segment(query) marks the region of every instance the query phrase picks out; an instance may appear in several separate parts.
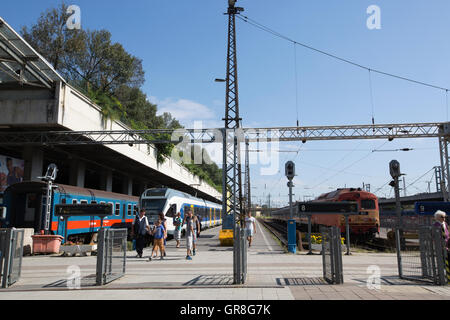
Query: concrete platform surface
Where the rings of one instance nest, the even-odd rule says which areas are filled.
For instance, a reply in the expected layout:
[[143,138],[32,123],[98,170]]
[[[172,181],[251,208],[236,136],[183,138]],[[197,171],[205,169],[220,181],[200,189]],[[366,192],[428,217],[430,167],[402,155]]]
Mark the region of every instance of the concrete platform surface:
[[[170,240],[167,245],[167,257],[163,260],[147,261],[152,249],[145,249],[143,258],[136,258],[136,252],[127,252],[126,275],[102,287],[95,287],[96,256],[78,257],[38,256],[24,257],[21,277],[19,281],[9,288],[0,290],[0,300],[43,300],[86,300],[90,299],[105,300],[117,299],[134,300],[138,297],[150,300],[320,300],[450,300],[450,286],[440,287],[429,284],[398,279],[396,255],[383,253],[364,253],[354,252],[349,256],[343,255],[344,285],[330,285],[323,280],[322,257],[317,251],[315,255],[306,255],[306,251],[288,254],[258,222],[254,242],[248,252],[248,277],[245,285],[233,285],[233,252],[231,247],[221,247],[218,240],[220,227],[210,229],[203,231],[198,241],[198,250],[192,261],[187,261],[184,239],[181,248],[175,248],[175,240]],[[80,287],[72,289],[70,279],[77,270],[81,278]],[[373,270],[379,270],[380,287],[367,286],[378,275]]]

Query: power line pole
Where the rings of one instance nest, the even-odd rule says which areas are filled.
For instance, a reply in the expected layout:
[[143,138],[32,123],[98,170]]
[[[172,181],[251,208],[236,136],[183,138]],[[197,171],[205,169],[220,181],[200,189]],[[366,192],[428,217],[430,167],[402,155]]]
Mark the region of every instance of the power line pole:
[[244,284],[246,277],[246,245],[245,238],[243,233],[244,221],[242,197],[242,174],[240,160],[240,146],[235,130],[240,128],[238,88],[237,57],[235,15],[245,10],[239,7],[235,7],[236,0],[228,0],[229,7],[226,14],[229,16],[228,32],[227,70],[226,79],[226,94],[225,123],[225,128],[223,136],[223,209],[225,215],[223,219],[223,230],[233,230],[234,245],[233,258],[234,284]]

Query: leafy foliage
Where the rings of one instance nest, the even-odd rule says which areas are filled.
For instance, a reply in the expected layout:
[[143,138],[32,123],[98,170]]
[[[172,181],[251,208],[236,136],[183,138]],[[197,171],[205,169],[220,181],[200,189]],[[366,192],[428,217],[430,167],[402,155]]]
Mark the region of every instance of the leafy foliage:
[[[182,128],[180,123],[168,113],[157,115],[157,106],[149,101],[146,94],[140,89],[144,82],[144,73],[142,65],[142,60],[128,53],[121,44],[112,42],[110,32],[106,30],[79,30],[66,28],[65,24],[70,16],[66,13],[68,6],[63,3],[59,7],[48,10],[41,14],[36,24],[32,25],[30,29],[23,27],[22,32],[24,39],[28,42],[50,62],[56,70],[62,74],[68,82],[76,87],[102,108],[103,121],[105,127],[108,119],[119,120],[134,129],[175,129]],[[202,165],[186,164],[186,168],[210,184],[221,190],[222,173],[215,163]],[[155,144],[157,151],[157,163],[163,163],[167,157],[171,155],[175,146],[171,144]],[[166,134],[143,136],[151,140],[171,138]],[[209,159],[207,152],[203,150],[205,158]]]

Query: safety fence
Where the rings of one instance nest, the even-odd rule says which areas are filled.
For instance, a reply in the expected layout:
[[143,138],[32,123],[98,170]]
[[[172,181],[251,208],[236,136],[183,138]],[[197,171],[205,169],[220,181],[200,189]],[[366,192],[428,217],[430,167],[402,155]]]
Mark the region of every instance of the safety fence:
[[125,275],[126,269],[127,236],[127,229],[105,229],[103,228],[99,230],[98,237],[97,259],[96,276],[96,285],[104,285],[113,281]]
[[[418,215],[411,214],[402,216],[402,226],[409,230],[413,230],[417,231],[420,226],[432,225],[434,218],[433,216]],[[380,215],[380,227],[383,228],[395,229],[397,226],[397,219],[398,219],[396,215]]]
[[0,272],[1,288],[7,288],[15,283],[20,279],[23,253],[24,229],[0,229]]
[[328,283],[333,284],[343,284],[343,267],[342,260],[341,239],[341,235],[339,227],[322,227],[320,230],[322,237],[322,248],[323,270],[323,274],[324,278]]
[[447,277],[446,266],[447,254],[441,228],[432,226],[408,225],[402,224],[402,227],[396,229],[396,242],[398,263],[399,277],[403,279],[424,281],[432,283],[436,285],[443,285],[447,284]]

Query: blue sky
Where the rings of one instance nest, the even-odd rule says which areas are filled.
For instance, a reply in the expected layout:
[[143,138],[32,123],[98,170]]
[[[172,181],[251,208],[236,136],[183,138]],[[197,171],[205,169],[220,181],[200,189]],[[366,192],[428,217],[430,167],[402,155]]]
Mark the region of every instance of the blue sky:
[[[226,1],[210,0],[187,1],[183,0],[83,1],[72,0],[65,3],[78,5],[81,9],[83,29],[108,29],[112,34],[113,40],[122,43],[127,50],[143,60],[146,78],[143,89],[160,110],[172,112],[186,127],[193,127],[193,121],[203,121],[205,127],[223,126],[225,86],[213,80],[225,76],[227,30]],[[443,0],[427,1],[349,0],[310,1],[290,0],[277,1],[259,0],[239,0],[238,5],[245,8],[245,15],[295,40],[370,67],[450,89],[450,41],[448,35],[450,28],[450,2]],[[309,126],[318,125],[371,124],[372,112],[368,72],[296,46],[297,69],[294,68],[294,45],[271,35],[237,19],[239,89],[241,113],[244,127],[266,127],[295,126],[298,112],[301,125]],[[371,184],[372,192],[389,181],[388,163],[393,159],[400,161],[408,185],[439,163],[438,139],[417,139],[388,142],[379,140],[330,142],[290,143],[280,145],[281,150],[297,150],[301,147],[300,153],[280,153],[279,161],[281,174],[286,161],[295,159],[298,175],[295,180],[295,197],[314,196],[345,186],[362,186],[363,182]],[[375,123],[446,122],[448,115],[445,92],[390,78],[377,74],[371,74]],[[17,30],[36,21],[41,12],[60,3],[52,0],[30,1],[21,2],[20,8],[13,1],[2,3],[0,15]],[[285,204],[287,199],[286,179],[279,173],[267,177],[260,174],[261,165],[256,164],[251,166],[254,200],[265,202],[269,193],[275,203]],[[370,5],[378,5],[381,10],[381,30],[369,30],[365,24],[369,16],[366,11]],[[432,172],[407,189],[408,194],[426,190]],[[410,152],[370,152],[375,149],[389,150],[407,147],[416,149]],[[389,195],[390,187],[386,186],[377,193],[381,196]]]

